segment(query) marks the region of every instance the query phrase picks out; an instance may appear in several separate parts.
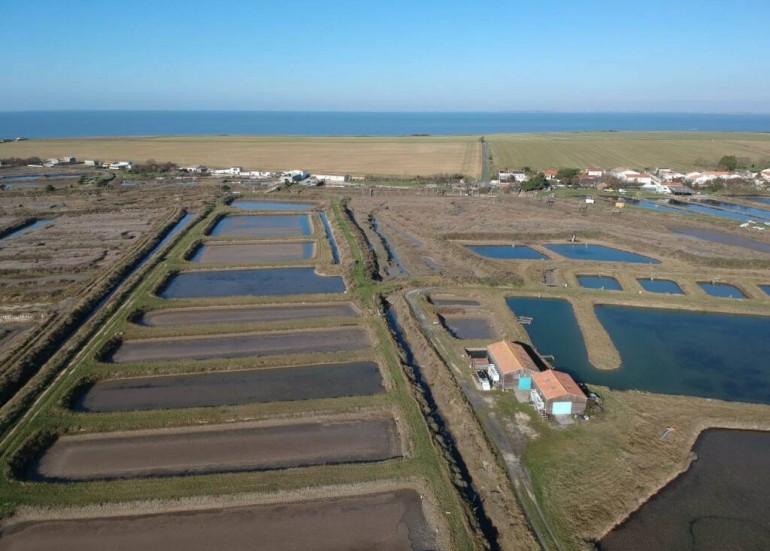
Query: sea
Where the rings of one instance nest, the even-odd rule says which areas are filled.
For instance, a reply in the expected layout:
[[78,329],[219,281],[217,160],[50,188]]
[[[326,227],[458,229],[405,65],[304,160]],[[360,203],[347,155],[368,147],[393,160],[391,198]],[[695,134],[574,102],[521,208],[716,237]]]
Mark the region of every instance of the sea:
[[247,111],[28,111],[24,112],[0,112],[0,138],[68,138],[131,136],[259,135],[266,136],[353,136],[476,135],[514,133],[648,131],[770,132],[770,114],[640,113],[478,112],[351,112]]

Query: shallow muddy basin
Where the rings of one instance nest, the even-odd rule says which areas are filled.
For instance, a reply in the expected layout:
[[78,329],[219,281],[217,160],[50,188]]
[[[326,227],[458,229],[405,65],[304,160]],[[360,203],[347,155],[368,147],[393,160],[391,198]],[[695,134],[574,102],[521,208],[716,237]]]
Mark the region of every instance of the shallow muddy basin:
[[660,279],[638,278],[637,280],[644,290],[648,292],[662,294],[683,295],[684,293],[680,286],[674,281]]
[[443,324],[447,330],[454,338],[463,340],[472,339],[492,339],[496,337],[496,333],[490,323],[489,319],[485,317],[473,316],[463,316],[443,315],[442,313],[441,317]]
[[247,238],[282,238],[308,236],[312,233],[311,223],[308,215],[233,215],[222,218],[214,227],[209,234],[212,237]]
[[338,317],[347,318],[358,317],[358,312],[351,303],[342,302],[334,304],[306,304],[286,306],[232,307],[225,307],[170,309],[157,310],[144,313],[137,322],[141,325],[152,326],[200,325],[210,324],[241,323],[267,323],[285,321]]
[[658,264],[659,260],[637,254],[601,245],[591,244],[571,244],[545,244],[544,247],[566,258],[573,260],[578,260],[604,262],[620,262],[631,263]]
[[384,392],[381,373],[375,362],[354,362],[339,364],[330,364],[197,374],[131,378],[98,382],[85,393],[73,406],[73,410],[88,412],[109,412],[228,406],[246,404],[335,398],[347,396],[364,396]]
[[724,298],[739,299],[746,298],[744,293],[738,288],[732,285],[724,283],[714,283],[698,282],[698,284],[708,295],[716,297]]
[[315,254],[315,242],[259,243],[211,243],[199,246],[190,260],[197,263],[221,263],[230,264],[260,262],[281,262],[311,259]]
[[55,220],[49,219],[41,219],[21,227],[9,233],[0,239],[0,244],[6,241],[9,241],[35,231],[49,226],[53,224]]
[[376,549],[391,551],[431,551],[439,548],[434,529],[427,523],[422,507],[422,496],[412,489],[397,489],[390,491],[320,500],[259,505],[136,516],[31,522],[7,527],[0,531],[0,551],[39,551],[50,548],[51,542],[56,542],[56,551],[126,551],[140,549],[144,551],[209,551],[213,548],[231,551],[254,551],[256,541],[259,549],[274,551],[330,551]]
[[264,333],[165,339],[129,340],[122,342],[117,350],[112,354],[111,361],[115,363],[134,363],[187,360],[199,360],[217,358],[260,357],[284,354],[297,354],[351,351],[367,349],[371,344],[366,331],[358,327],[343,327],[339,328]]
[[692,238],[731,246],[735,246],[751,250],[770,254],[770,244],[725,233],[707,230],[691,228],[672,228],[673,233],[686,236]]
[[316,465],[379,461],[401,456],[401,448],[398,430],[392,418],[375,417],[367,419],[356,419],[296,422],[264,426],[239,427],[235,425],[151,431],[141,433],[103,434],[61,437],[29,468],[28,477],[34,480],[61,481],[83,481],[267,470]]
[[231,203],[232,207],[244,210],[255,211],[307,211],[313,209],[316,205],[307,203],[289,203],[264,201],[242,200],[236,200]]
[[430,296],[430,301],[433,305],[441,307],[463,307],[468,308],[479,307],[480,303],[476,300],[445,296]]
[[623,289],[615,278],[606,276],[577,276],[576,278],[580,286],[584,288],[603,290],[619,291]]
[[541,260],[549,258],[530,247],[522,245],[467,245],[466,248],[484,258],[499,259],[528,260]]
[[766,468],[770,461],[770,432],[713,429],[702,432],[692,449],[698,456],[688,470],[675,479],[599,542],[599,548],[604,551],[665,551],[679,549],[696,549],[700,551],[738,550],[742,551],[770,549],[770,524],[767,513],[770,509],[770,471]]
[[345,293],[345,285],[343,279],[338,276],[327,277],[318,275],[312,267],[296,268],[184,272],[173,275],[158,294],[161,298],[172,299],[195,298],[209,298],[248,295],[253,296],[281,296],[309,294]]
[[572,375],[576,380],[622,390],[634,389],[664,394],[676,394],[747,402],[770,403],[770,365],[766,360],[770,355],[770,318],[766,317],[603,305],[595,306],[595,313],[620,353],[623,365],[617,370],[597,370],[590,365],[583,337],[570,304],[565,300],[512,297],[506,300],[516,316],[533,317],[533,323],[525,327],[537,350],[542,354],[555,356],[555,367]]

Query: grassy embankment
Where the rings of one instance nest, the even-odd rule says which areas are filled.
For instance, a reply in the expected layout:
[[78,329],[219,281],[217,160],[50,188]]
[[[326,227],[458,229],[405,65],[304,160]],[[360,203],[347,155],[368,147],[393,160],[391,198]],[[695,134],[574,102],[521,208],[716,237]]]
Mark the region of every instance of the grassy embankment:
[[583,133],[525,134],[497,135],[487,136],[494,161],[494,169],[531,167],[536,170],[557,169],[561,167],[587,168],[591,165],[608,169],[616,167],[640,168],[651,167],[670,167],[681,171],[698,169],[699,160],[714,166],[722,156],[729,155],[750,159],[755,162],[770,162],[770,135],[747,133],[653,132],[590,132]]
[[[164,301],[153,294],[171,272],[197,267],[183,260],[195,242],[206,239],[204,230],[217,215],[232,210],[221,206],[190,230],[166,257],[137,288],[87,347],[87,353],[60,378],[45,399],[36,405],[33,415],[27,417],[2,456],[2,511],[8,513],[23,505],[37,507],[81,506],[103,501],[120,502],[147,499],[167,499],[257,492],[294,491],[309,487],[309,494],[330,485],[368,484],[384,480],[425,481],[440,507],[454,521],[445,527],[456,548],[465,549],[473,546],[458,497],[451,485],[447,468],[437,453],[426,425],[401,369],[396,349],[383,319],[369,312],[376,289],[360,269],[364,266],[359,261],[353,269],[356,291],[352,294],[364,314],[359,320],[341,319],[314,320],[269,324],[245,324],[227,327],[210,327],[208,333],[310,328],[333,324],[357,324],[369,331],[373,347],[363,352],[184,362],[164,362],[130,365],[103,363],[98,360],[100,351],[117,337],[176,336],[189,333],[177,328],[155,330],[137,327],[129,321],[140,311],[156,308],[303,302],[325,302],[350,299],[352,295],[322,295],[292,297],[288,300],[253,297]],[[46,434],[64,434],[205,425],[235,421],[316,416],[335,413],[383,410],[392,411],[407,434],[408,454],[406,458],[378,463],[309,467],[282,471],[207,475],[122,481],[55,484],[18,481],[9,470],[12,464],[19,468],[33,454],[27,443]],[[376,360],[381,364],[387,392],[377,396],[276,403],[124,413],[85,414],[71,411],[67,406],[73,395],[87,382],[106,378],[154,374],[256,368],[349,360]],[[336,205],[333,218],[337,229],[345,238],[340,249],[359,260],[362,255]],[[331,257],[321,224],[315,223],[313,236],[319,249],[319,257],[328,263]],[[328,264],[322,267],[324,272],[337,273],[343,268]],[[190,333],[201,333],[198,327]]]
[[321,174],[342,174],[392,177],[423,176],[460,173],[472,177],[479,177],[481,166],[481,149],[478,138],[471,136],[417,137],[261,137],[210,136],[206,137],[165,137],[33,140],[3,144],[2,155],[8,157],[25,157],[36,156],[43,158],[74,156],[79,159],[122,160],[128,159],[139,162],[149,159],[174,162],[180,165],[200,164],[210,167],[242,166],[248,170],[278,171],[299,168]]

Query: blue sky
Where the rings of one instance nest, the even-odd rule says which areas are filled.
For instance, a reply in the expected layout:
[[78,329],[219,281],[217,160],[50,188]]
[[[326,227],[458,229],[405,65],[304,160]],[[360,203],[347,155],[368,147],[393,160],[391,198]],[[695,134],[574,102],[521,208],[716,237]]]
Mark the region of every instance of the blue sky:
[[767,30],[770,13],[770,0],[593,1],[589,0],[492,1],[416,0],[349,1],[171,0],[0,0],[0,110],[137,109],[488,111],[504,110],[770,112],[770,42]]

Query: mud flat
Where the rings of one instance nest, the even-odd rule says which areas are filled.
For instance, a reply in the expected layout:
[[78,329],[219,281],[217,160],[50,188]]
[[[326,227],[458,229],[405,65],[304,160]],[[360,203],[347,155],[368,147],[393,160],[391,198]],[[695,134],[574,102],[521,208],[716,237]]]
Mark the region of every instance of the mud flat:
[[399,434],[394,419],[387,417],[373,417],[366,419],[331,420],[249,427],[212,427],[143,433],[101,434],[60,438],[28,469],[28,478],[36,480],[59,481],[84,481],[268,470],[318,465],[380,461],[402,456]]
[[211,243],[198,247],[191,259],[192,262],[201,263],[227,263],[231,264],[257,262],[278,262],[304,260],[312,258],[315,254],[315,242],[292,242],[290,243],[251,243],[247,244],[233,243],[227,244]]
[[171,549],[183,549],[187,551],[208,551],[214,547],[231,551],[250,551],[256,548],[274,551],[339,551],[345,549],[380,549],[390,551],[426,551],[440,548],[423,512],[421,496],[411,488],[387,492],[319,501],[276,504],[145,516],[33,522],[6,527],[0,533],[0,550],[38,551],[50,549],[53,541],[58,551],[101,551],[105,549],[124,551],[139,549],[146,551],[165,551]]
[[161,298],[171,299],[228,297],[233,296],[282,296],[308,294],[345,293],[345,284],[342,278],[338,276],[327,277],[316,274],[314,268],[279,268],[277,269],[209,271],[184,272],[172,276],[158,293]]
[[349,303],[287,306],[245,307],[208,308],[173,309],[152,311],[144,314],[138,322],[142,325],[157,327],[166,326],[234,323],[253,323],[287,321],[336,317],[353,318],[359,315],[355,308]]
[[171,376],[133,378],[98,382],[92,387],[74,404],[73,410],[89,412],[108,412],[227,406],[244,404],[334,398],[349,396],[364,396],[384,392],[382,377],[377,364],[373,362],[355,362],[340,364],[325,364],[296,367]]
[[604,551],[650,551],[676,549],[694,549],[706,551],[770,549],[770,525],[767,514],[770,504],[770,474],[766,466],[770,460],[770,432],[743,431],[715,429],[703,432],[693,448],[698,457],[689,469],[654,496],[627,520],[600,541],[599,548]]
[[252,356],[268,356],[280,354],[293,354],[335,352],[369,349],[370,341],[365,330],[360,328],[349,327],[345,328],[253,334],[192,338],[132,340],[124,341],[112,355],[111,361],[115,363],[136,363],[160,361],[189,360],[198,360],[216,358],[234,358]]
[[495,338],[496,334],[489,321],[486,317],[472,316],[454,316],[441,314],[441,318],[444,326],[453,337],[460,340],[473,339],[491,339]]
[[477,300],[467,299],[441,295],[443,296],[430,296],[430,302],[434,305],[440,307],[478,307],[481,305]]
[[306,236],[311,234],[311,224],[309,215],[236,215],[223,217],[209,233],[213,237],[252,238],[280,238]]

